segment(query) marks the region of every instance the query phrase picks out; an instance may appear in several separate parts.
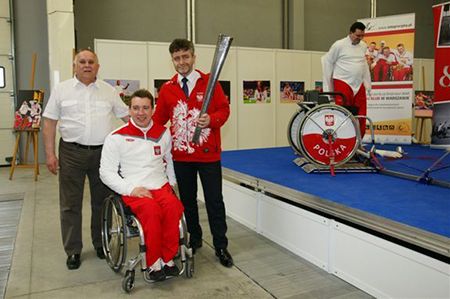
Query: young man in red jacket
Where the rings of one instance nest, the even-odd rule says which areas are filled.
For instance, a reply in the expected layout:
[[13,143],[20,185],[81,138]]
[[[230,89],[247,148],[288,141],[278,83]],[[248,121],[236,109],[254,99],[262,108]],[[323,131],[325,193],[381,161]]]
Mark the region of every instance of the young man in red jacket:
[[[202,231],[199,221],[197,201],[197,173],[199,174],[203,188],[210,229],[212,234],[216,254],[222,265],[230,268],[233,264],[233,260],[227,249],[228,244],[226,218],[222,192],[221,151],[220,127],[227,121],[230,112],[229,103],[220,85],[216,85],[208,110],[205,114],[200,115],[209,76],[195,69],[194,65],[196,57],[193,43],[185,39],[176,39],[170,44],[169,51],[177,74],[162,86],[153,119],[157,123],[164,125],[170,120],[170,129],[172,137],[172,152],[176,177],[182,202],[184,206],[188,229],[190,236],[190,244],[194,251],[202,246]],[[192,139],[196,126],[202,127],[199,144],[192,143]]]

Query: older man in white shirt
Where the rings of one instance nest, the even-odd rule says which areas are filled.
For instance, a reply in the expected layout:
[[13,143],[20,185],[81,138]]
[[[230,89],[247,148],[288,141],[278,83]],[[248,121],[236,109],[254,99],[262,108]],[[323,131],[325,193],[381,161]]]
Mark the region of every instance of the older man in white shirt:
[[[60,212],[61,230],[64,249],[68,257],[66,263],[69,270],[78,269],[81,263],[80,256],[82,249],[82,205],[85,179],[87,175],[89,180],[91,203],[91,236],[93,245],[99,258],[104,258],[101,236],[101,211],[103,200],[110,192],[99,178],[99,171],[101,150],[105,137],[113,130],[112,117],[116,117],[128,121],[128,109],[112,87],[103,81],[96,79],[99,67],[97,55],[91,50],[86,49],[78,52],[74,61],[75,74],[74,78],[61,82],[53,90],[43,115],[44,119],[43,134],[45,146],[47,168],[52,173],[56,175],[59,168]],[[55,153],[55,145],[56,127],[58,123],[61,137],[59,144],[59,161]]]
[[[366,91],[370,92],[371,88],[371,80],[369,68],[366,60],[365,53],[367,49],[367,45],[363,41],[365,30],[365,25],[360,22],[355,22],[350,28],[348,36],[335,42],[326,54],[322,57],[323,77],[323,87],[324,91],[332,91],[342,93],[346,98],[336,97],[336,104],[344,106],[350,110],[353,114],[362,115],[367,115],[367,104]],[[360,127],[361,137],[363,137],[365,132],[365,119],[360,119]]]

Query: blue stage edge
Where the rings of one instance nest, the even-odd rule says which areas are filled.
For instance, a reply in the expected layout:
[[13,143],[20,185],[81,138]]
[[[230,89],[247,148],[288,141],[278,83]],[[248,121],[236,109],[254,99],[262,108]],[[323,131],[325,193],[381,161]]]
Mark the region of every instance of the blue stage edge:
[[[450,238],[450,189],[378,173],[338,173],[334,177],[327,173],[317,174],[307,174],[293,162],[296,156],[292,148],[287,147],[270,148],[246,150],[224,151],[222,155],[222,166],[231,170],[316,196],[322,199],[354,209],[362,211],[431,233]],[[420,176],[443,155],[446,151],[422,146],[403,146],[405,154],[403,158],[397,160],[379,159],[386,169]],[[446,156],[429,174],[430,177],[444,181],[450,181],[450,155]],[[395,149],[395,146],[377,146],[383,149]]]

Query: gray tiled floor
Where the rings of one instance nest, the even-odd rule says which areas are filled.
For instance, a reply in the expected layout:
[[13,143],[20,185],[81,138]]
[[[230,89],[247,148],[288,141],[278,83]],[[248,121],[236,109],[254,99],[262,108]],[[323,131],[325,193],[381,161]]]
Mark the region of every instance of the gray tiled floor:
[[[215,258],[204,208],[201,207],[201,217],[204,233],[204,246],[196,253],[195,267],[196,271],[192,279],[179,278],[152,285],[145,284],[138,272],[136,278],[136,286],[132,294],[136,298],[150,297],[155,298],[319,298],[371,298],[367,294],[316,267],[234,221],[228,218],[229,248],[235,260],[235,267],[228,269],[221,266]],[[3,194],[24,194],[24,198],[19,226],[13,256],[13,260],[6,291],[6,298],[131,298],[121,291],[121,276],[112,272],[103,261],[96,258],[89,239],[89,203],[85,200],[83,234],[85,247],[82,256],[82,264],[80,270],[68,271],[65,265],[65,255],[62,248],[59,228],[58,197],[58,180],[42,167],[38,182],[33,181],[32,171],[25,169],[17,169],[13,181],[8,181],[8,168],[0,168],[0,200]]]
[[22,204],[22,200],[20,200],[16,194],[0,196],[0,298],[3,298],[9,273],[11,266],[12,257],[15,238],[16,240],[17,226],[19,221]]

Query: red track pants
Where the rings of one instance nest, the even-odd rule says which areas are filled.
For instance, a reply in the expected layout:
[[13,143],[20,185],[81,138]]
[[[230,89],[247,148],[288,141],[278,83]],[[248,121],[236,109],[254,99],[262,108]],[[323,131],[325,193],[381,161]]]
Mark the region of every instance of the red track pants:
[[181,201],[177,198],[169,184],[167,183],[160,189],[154,190],[150,190],[153,198],[143,198],[127,196],[122,196],[124,203],[129,206],[143,227],[146,249],[146,259],[147,267],[151,267],[160,257],[166,263],[174,258],[178,250],[179,242],[179,224],[183,211],[183,207]]
[[[344,106],[353,106],[358,108],[358,115],[367,116],[367,104],[366,91],[363,83],[355,96],[351,87],[346,83],[342,81],[337,79],[333,79],[334,89],[335,92],[339,92],[343,94],[346,98],[346,102],[339,96],[336,97],[335,102],[337,105]],[[366,128],[366,119],[359,119],[360,133],[362,138],[364,137]]]

